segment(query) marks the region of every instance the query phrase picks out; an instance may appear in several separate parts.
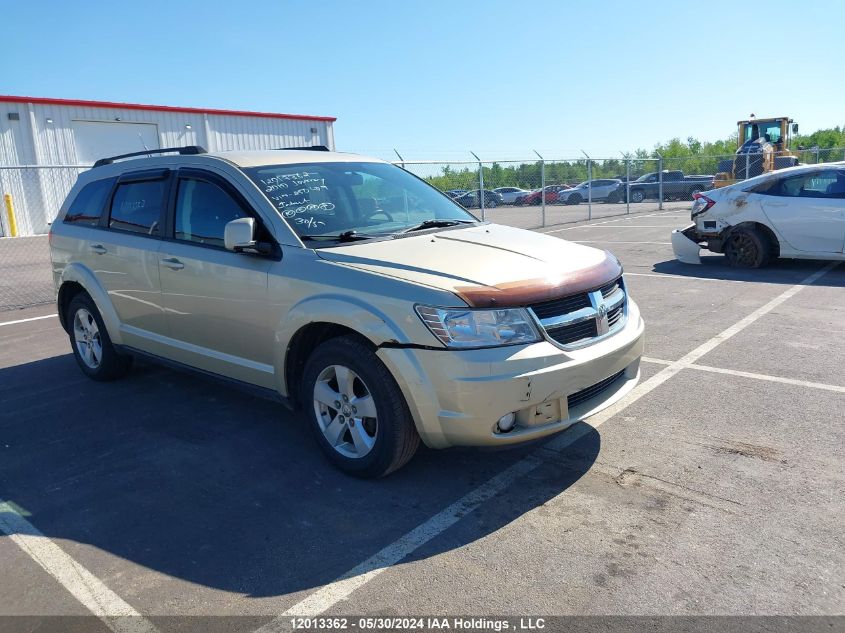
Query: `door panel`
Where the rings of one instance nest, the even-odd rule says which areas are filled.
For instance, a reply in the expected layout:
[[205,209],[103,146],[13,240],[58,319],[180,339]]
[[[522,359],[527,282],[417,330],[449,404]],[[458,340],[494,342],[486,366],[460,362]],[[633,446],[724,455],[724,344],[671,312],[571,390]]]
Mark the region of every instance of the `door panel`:
[[[274,325],[268,304],[268,272],[274,260],[225,250],[223,237],[226,223],[237,218],[254,217],[260,231],[264,230],[241,196],[223,180],[194,171],[184,171],[178,177],[167,224],[168,241],[163,243],[158,262],[161,277],[162,299],[172,340],[169,356],[178,361],[239,380],[272,388],[274,384],[272,358]],[[262,242],[270,238],[261,233]]]
[[153,176],[148,171],[122,175],[110,199],[108,211],[100,221],[100,226],[110,230],[92,230],[88,242],[84,245],[88,258],[87,262],[103,285],[117,313],[124,343],[152,353],[159,353],[156,337],[167,336],[167,325],[161,301],[158,255],[165,197],[169,190],[169,173],[165,170],[157,170]]
[[839,199],[793,198],[763,196],[762,207],[774,226],[787,242],[797,250],[807,252],[828,252],[835,253],[842,252],[843,244],[845,240],[845,200]]
[[86,262],[104,287],[119,317],[124,343],[156,354],[150,335],[167,335],[167,327],[161,297],[158,257],[159,241],[141,236],[108,231],[89,231],[91,238],[84,246],[88,253]]
[[266,387],[273,387],[272,368],[273,330],[267,298],[268,272],[272,262],[267,259],[184,243],[166,242],[159,254],[162,297],[173,345],[169,354],[173,359],[219,374]]

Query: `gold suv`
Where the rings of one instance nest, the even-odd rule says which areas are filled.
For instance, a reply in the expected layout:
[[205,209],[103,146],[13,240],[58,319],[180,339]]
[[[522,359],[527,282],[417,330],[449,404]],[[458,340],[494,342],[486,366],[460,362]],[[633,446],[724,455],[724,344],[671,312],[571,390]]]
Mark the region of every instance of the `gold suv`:
[[190,147],[103,159],[79,177],[52,226],[50,240],[59,314],[82,372],[98,381],[124,376],[135,355],[200,372],[273,397],[303,412],[326,456],[344,471],[361,476],[382,476],[400,467],[412,457],[421,439],[429,447],[517,444],[557,432],[619,399],[637,384],[644,323],[626,288],[618,260],[609,253],[533,232],[482,222],[426,182],[390,163],[352,154],[299,150],[205,153],[202,148]]

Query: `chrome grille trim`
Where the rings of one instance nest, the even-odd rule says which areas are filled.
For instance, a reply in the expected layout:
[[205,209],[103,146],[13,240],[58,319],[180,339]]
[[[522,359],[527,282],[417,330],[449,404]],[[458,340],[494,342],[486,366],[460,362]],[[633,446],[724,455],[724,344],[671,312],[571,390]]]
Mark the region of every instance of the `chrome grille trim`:
[[[572,297],[570,301],[556,300],[537,305],[537,312],[532,305],[528,307],[528,311],[537,322],[544,337],[553,344],[565,350],[571,350],[593,344],[616,333],[623,328],[627,320],[627,294],[621,277],[593,291]],[[559,314],[549,315],[549,309],[556,304],[562,307],[566,305],[584,305],[588,300],[590,306]],[[538,317],[538,312],[548,316]]]

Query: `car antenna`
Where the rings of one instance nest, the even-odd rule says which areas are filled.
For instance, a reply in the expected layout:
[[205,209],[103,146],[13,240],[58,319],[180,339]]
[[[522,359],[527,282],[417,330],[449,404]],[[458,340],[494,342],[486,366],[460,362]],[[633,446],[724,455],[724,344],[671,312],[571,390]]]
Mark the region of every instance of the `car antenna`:
[[[143,139],[142,134],[138,131],[138,136],[143,148],[148,151],[150,150]],[[151,157],[150,153],[149,155],[148,153],[148,157]]]

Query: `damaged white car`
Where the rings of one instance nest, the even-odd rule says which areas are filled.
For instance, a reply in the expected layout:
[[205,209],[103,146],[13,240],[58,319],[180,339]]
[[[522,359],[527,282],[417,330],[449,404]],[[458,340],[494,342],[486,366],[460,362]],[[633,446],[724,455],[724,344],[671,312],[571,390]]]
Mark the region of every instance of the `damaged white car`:
[[692,225],[672,232],[672,245],[677,259],[685,263],[700,264],[699,250],[705,248],[716,253],[724,253],[730,265],[736,267],[759,268],[778,258],[845,260],[845,162],[796,166],[775,171],[728,186],[695,195],[691,216]]

